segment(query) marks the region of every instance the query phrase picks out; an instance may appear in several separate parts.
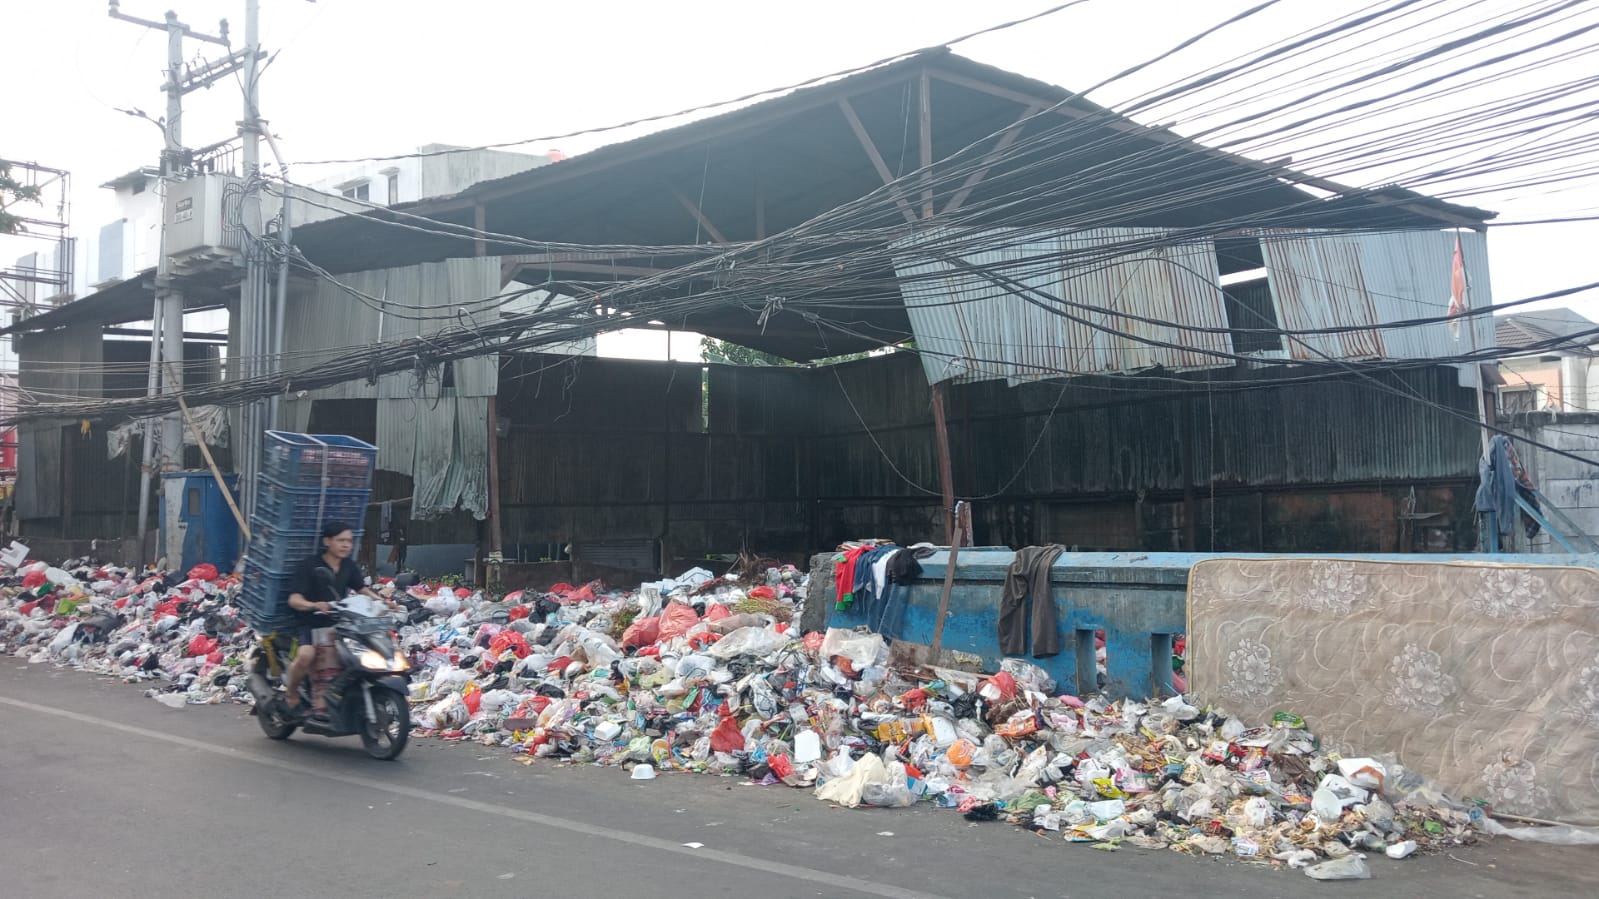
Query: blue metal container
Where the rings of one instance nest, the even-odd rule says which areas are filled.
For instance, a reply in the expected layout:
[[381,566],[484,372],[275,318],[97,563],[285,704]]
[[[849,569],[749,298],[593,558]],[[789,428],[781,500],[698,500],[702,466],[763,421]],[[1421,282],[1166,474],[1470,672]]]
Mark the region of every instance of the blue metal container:
[[[203,563],[210,563],[225,573],[233,570],[240,556],[240,532],[237,521],[213,475],[208,470],[164,474],[159,523],[163,553],[177,570],[186,571]],[[237,495],[237,476],[226,473],[223,477],[229,491]]]

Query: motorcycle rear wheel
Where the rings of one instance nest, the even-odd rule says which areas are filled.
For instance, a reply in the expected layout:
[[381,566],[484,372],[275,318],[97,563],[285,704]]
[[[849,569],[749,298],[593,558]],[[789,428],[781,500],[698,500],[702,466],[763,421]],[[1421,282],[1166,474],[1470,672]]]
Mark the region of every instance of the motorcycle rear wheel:
[[374,759],[388,761],[397,758],[405,748],[411,727],[407,697],[387,688],[373,688],[372,699],[376,722],[366,722],[361,734],[363,745],[367,753]]
[[298,724],[288,717],[281,702],[273,701],[264,707],[258,708],[256,717],[261,728],[265,735],[274,740],[283,740],[289,737],[297,728]]

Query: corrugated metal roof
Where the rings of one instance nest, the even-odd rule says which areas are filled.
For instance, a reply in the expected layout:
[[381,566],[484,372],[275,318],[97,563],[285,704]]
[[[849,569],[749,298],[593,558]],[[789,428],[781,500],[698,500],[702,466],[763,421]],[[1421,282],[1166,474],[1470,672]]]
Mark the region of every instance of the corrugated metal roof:
[[[1178,371],[1219,365],[1208,353],[1229,351],[1215,246],[1211,240],[1185,242],[1111,256],[1115,245],[1165,237],[1167,231],[1143,228],[1103,228],[1043,235],[994,230],[961,237],[995,248],[957,256],[965,266],[993,272],[1032,288],[1040,304],[1010,292],[979,274],[918,248],[950,237],[947,228],[908,237],[894,245],[896,271],[929,382],[1004,379],[1016,383],[1076,374],[1135,372],[1159,365]],[[1095,259],[1089,264],[1047,268],[1018,261],[1050,257],[1083,259]],[[1144,323],[1112,313],[1129,313],[1173,324]],[[1222,329],[1214,333],[1190,330],[1194,326]],[[1056,302],[1041,305],[1041,292]],[[1146,341],[1169,343],[1177,347],[1154,346]]]

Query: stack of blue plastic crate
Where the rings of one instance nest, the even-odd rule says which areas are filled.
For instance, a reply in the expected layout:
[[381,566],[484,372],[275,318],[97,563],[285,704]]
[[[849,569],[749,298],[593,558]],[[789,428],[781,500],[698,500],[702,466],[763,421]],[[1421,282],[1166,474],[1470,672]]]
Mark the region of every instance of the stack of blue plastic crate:
[[254,512],[251,517],[252,538],[245,559],[244,580],[239,602],[249,624],[262,634],[288,624],[291,617],[285,601],[294,569],[300,561],[320,552],[320,531],[326,522],[338,520],[352,525],[359,548],[378,448],[354,438],[338,435],[312,435],[270,431],[266,433]]

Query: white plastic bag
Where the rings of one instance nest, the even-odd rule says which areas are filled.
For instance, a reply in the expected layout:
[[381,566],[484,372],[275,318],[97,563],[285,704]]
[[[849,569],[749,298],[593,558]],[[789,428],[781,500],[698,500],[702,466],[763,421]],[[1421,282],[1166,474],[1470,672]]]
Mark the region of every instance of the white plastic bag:
[[790,642],[786,635],[764,627],[745,627],[733,631],[711,646],[708,652],[714,658],[725,661],[741,655],[748,655],[763,659]]
[[1491,835],[1508,837],[1515,840],[1538,842],[1556,845],[1599,845],[1599,830],[1575,827],[1566,825],[1508,828],[1495,819],[1485,817],[1478,826]]
[[886,664],[888,656],[887,646],[880,634],[858,634],[849,630],[837,628],[829,628],[820,651],[820,657],[824,659],[840,656],[847,658],[858,672],[875,664]]
[[858,807],[861,803],[864,790],[869,785],[879,785],[888,783],[888,773],[880,759],[876,755],[868,754],[858,761],[841,777],[834,778],[817,788],[815,796],[820,800],[832,802],[850,808]]
[[1045,694],[1053,694],[1056,688],[1056,681],[1043,668],[1022,659],[1007,658],[1002,661],[1000,668],[1002,672],[1010,674],[1020,689]]

